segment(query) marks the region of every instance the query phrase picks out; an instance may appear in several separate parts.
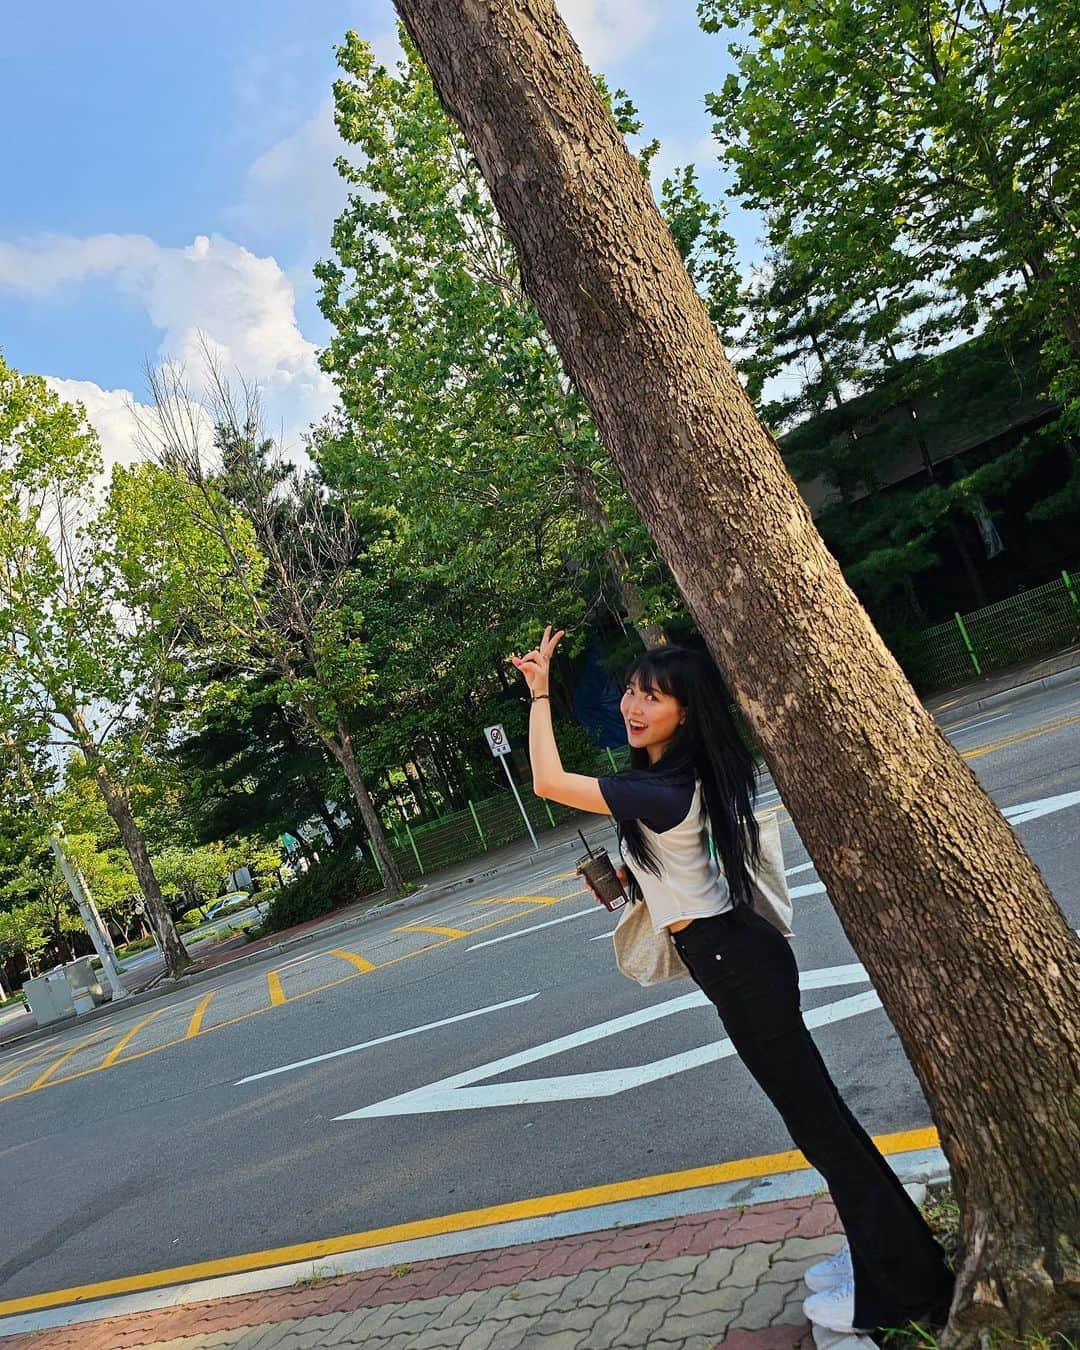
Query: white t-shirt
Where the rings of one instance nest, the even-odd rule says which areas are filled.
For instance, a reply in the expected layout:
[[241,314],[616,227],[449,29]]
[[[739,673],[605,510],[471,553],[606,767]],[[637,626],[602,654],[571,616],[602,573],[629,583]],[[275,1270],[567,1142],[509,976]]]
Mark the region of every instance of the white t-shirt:
[[691,771],[676,775],[652,775],[647,769],[598,779],[601,791],[616,821],[637,820],[659,871],[659,876],[638,864],[620,848],[622,860],[639,885],[655,931],[660,932],[676,922],[714,916],[734,908],[727,883],[708,846],[707,823],[701,785]]

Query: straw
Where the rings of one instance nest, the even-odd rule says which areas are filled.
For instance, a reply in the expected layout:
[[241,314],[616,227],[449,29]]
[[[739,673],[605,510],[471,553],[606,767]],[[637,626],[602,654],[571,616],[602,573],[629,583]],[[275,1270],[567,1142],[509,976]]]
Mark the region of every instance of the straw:
[[577,832],[587,852],[590,859],[594,858],[596,856],[580,829]]

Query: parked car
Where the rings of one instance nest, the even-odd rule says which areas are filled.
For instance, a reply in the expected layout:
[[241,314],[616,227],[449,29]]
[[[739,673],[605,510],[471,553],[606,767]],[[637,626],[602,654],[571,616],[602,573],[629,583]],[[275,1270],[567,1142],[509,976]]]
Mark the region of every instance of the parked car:
[[210,921],[221,916],[227,910],[237,909],[241,904],[246,905],[256,903],[247,891],[233,891],[218,899],[206,912],[206,921]]

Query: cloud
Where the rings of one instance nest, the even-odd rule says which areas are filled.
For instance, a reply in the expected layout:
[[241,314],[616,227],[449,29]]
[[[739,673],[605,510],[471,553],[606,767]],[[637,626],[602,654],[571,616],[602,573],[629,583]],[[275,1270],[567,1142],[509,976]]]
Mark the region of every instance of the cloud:
[[245,230],[258,233],[293,229],[326,245],[334,222],[346,203],[347,188],[333,165],[345,148],[334,125],[332,99],[327,97],[313,115],[259,156],[250,166],[245,177],[240,200],[226,212],[230,221]]
[[46,376],[46,383],[63,401],[83,404],[90,423],[98,433],[107,477],[114,463],[129,466],[142,458],[136,446],[136,427],[135,400],[131,391],[123,389],[105,390],[92,381],[68,379]]
[[558,7],[587,61],[594,69],[618,62],[642,43],[656,25],[661,15],[660,5],[652,0],[558,0]]
[[32,297],[64,291],[92,278],[110,278],[120,290],[137,298],[162,336],[159,356],[186,364],[193,387],[198,386],[203,338],[224,364],[258,387],[270,427],[282,425],[293,436],[334,406],[332,381],[318,368],[315,345],[304,338],[296,322],[294,290],[274,257],[260,257],[223,236],[199,236],[186,247],[167,247],[141,235],[101,235],[84,238],[50,236],[15,245],[0,243],[0,285]]

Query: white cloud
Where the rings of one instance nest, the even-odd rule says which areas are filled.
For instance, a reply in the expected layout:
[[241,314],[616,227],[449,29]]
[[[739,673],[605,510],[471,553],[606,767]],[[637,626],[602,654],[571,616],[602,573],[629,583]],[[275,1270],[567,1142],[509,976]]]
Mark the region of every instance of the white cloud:
[[45,383],[65,401],[82,403],[90,423],[98,433],[107,477],[114,463],[130,466],[142,457],[136,446],[136,426],[135,401],[131,391],[120,389],[105,390],[92,381],[66,379],[48,376]]
[[294,288],[274,257],[260,257],[227,238],[200,236],[185,247],[167,247],[140,235],[103,235],[84,238],[48,236],[21,245],[0,244],[0,285],[33,297],[61,291],[93,277],[110,277],[119,288],[141,301],[151,321],[163,333],[159,355],[186,364],[192,384],[197,388],[203,338],[227,367],[258,387],[270,427],[283,426],[292,437],[334,405],[333,385],[317,365],[315,345],[304,338],[296,322]]
[[316,238],[326,247],[334,221],[344,207],[347,189],[333,165],[345,148],[334,125],[332,99],[328,97],[311,117],[260,155],[247,170],[240,201],[227,212],[231,221],[249,231],[293,229]]
[[652,0],[558,0],[558,7],[589,65],[596,69],[619,61],[642,43],[656,25],[661,15],[660,5]]

